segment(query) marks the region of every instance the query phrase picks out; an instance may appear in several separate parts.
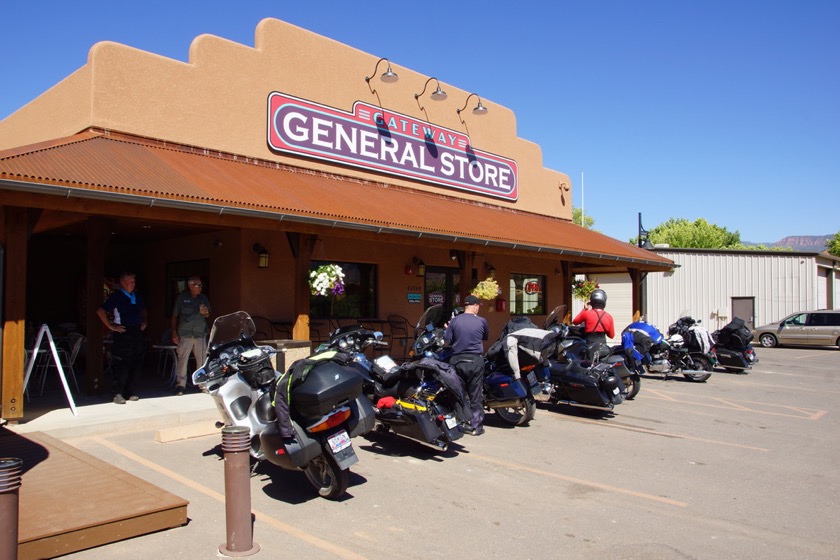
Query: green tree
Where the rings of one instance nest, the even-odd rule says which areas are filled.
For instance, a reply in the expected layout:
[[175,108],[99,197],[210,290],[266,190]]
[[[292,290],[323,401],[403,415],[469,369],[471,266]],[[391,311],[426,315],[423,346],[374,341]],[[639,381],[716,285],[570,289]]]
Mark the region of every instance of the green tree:
[[741,242],[739,232],[730,232],[725,228],[712,224],[701,218],[691,222],[685,219],[672,218],[667,221],[653,228],[649,233],[649,238],[652,244],[665,244],[677,248],[705,248],[720,249],[745,248]]
[[588,215],[584,216],[582,209],[573,207],[572,218],[573,223],[581,226],[588,229],[593,229],[595,221],[592,217]]
[[828,253],[835,256],[840,257],[840,231],[838,231],[833,238],[827,241],[826,245]]

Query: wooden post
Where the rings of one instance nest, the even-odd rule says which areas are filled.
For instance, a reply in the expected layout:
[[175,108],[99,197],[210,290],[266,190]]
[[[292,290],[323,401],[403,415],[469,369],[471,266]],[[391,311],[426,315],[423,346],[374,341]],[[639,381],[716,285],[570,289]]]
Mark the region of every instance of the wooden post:
[[2,416],[8,420],[13,421],[23,418],[24,409],[23,391],[25,344],[26,283],[27,269],[27,244],[30,228],[30,214],[27,208],[5,207],[3,211],[3,225],[2,232],[5,249],[5,299],[3,303],[3,336],[1,384],[2,388]]
[[306,235],[295,233],[288,233],[287,235],[294,259],[294,324],[291,337],[296,340],[310,340],[309,315],[309,306],[310,296],[308,279],[311,258],[317,239],[317,235]]
[[86,316],[86,345],[87,360],[85,372],[85,389],[87,394],[92,395],[100,394],[107,389],[104,378],[103,363],[104,358],[103,337],[103,328],[100,320],[96,313],[96,309],[102,304],[104,296],[103,285],[105,274],[104,260],[109,236],[109,221],[95,218],[90,218],[87,223],[86,272],[86,299],[87,303]]

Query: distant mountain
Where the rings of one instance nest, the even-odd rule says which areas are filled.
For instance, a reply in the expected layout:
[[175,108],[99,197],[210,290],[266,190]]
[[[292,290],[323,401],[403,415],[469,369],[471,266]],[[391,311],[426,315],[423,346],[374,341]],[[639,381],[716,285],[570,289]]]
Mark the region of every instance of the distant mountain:
[[831,235],[813,236],[788,236],[777,242],[751,243],[744,243],[748,245],[761,244],[770,247],[788,247],[795,251],[812,252],[821,252],[826,250],[827,242],[834,237],[832,233]]

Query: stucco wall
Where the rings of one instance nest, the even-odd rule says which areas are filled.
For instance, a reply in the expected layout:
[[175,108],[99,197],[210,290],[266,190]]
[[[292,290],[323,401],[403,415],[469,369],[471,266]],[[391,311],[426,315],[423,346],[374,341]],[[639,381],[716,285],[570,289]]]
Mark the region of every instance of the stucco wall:
[[[471,114],[476,98],[462,114],[467,126],[461,123],[456,110],[464,106],[470,91],[440,82],[449,97],[442,101],[431,101],[428,89],[419,106],[413,95],[421,91],[428,77],[390,61],[400,80],[389,85],[374,77],[368,85],[364,78],[373,74],[378,57],[275,19],[265,19],[256,28],[254,48],[211,35],[197,36],[190,45],[188,63],[174,60],[112,42],[97,43],[90,49],[87,65],[28,105],[0,123],[0,150],[65,136],[93,126],[258,158],[278,161],[483,201],[488,198],[450,189],[272,153],[266,143],[267,97],[274,90],[350,112],[354,101],[363,101],[469,135],[474,148],[516,160],[519,168],[519,201],[511,202],[491,200],[495,204],[571,219],[571,181],[567,175],[543,168],[541,148],[532,142],[517,137],[514,112],[481,97],[489,112],[481,117]],[[379,75],[386,69],[383,62],[376,71]]]

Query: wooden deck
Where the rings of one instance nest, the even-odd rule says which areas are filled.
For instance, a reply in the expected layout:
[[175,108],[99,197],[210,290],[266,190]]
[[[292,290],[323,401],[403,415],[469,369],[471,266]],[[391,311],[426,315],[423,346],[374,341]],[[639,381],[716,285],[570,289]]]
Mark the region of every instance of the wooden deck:
[[185,525],[187,521],[187,501],[41,432],[18,434],[0,427],[0,456],[21,458],[23,462],[22,483],[19,492],[19,560],[50,558],[157,531]]

